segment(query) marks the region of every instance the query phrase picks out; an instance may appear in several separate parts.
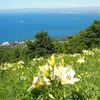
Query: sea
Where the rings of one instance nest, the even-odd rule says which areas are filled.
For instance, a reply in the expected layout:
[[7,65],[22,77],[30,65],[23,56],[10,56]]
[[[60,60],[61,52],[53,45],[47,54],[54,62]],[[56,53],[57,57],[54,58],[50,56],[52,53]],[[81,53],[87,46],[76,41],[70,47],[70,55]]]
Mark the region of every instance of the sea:
[[36,33],[42,31],[46,31],[50,37],[62,37],[72,35],[74,35],[78,33],[82,30],[89,27],[94,21],[95,20],[100,20],[100,14],[92,14],[88,13],[84,14],[78,13],[0,13],[0,43],[7,42],[24,41],[22,40],[29,39],[33,39]]

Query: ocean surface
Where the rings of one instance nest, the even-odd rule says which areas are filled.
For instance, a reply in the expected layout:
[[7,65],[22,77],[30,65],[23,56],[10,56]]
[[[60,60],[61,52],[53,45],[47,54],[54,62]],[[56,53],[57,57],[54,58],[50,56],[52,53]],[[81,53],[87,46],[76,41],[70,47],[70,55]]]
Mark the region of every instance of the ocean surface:
[[93,23],[94,20],[100,20],[100,14],[79,14],[57,13],[0,13],[0,43],[9,41],[7,42],[21,41],[25,39],[25,38],[32,39],[33,39],[35,34],[40,31],[44,31],[48,32],[48,35],[52,37],[61,37],[71,35],[73,35],[77,33],[81,30],[88,27],[89,25]]

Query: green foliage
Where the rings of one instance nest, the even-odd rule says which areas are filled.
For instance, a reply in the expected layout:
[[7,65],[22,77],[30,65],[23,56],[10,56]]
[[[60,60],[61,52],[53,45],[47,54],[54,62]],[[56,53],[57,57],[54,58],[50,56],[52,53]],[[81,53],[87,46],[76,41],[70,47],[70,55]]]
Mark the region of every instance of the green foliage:
[[53,43],[50,39],[50,37],[49,37],[47,32],[42,31],[37,33],[36,33],[35,37],[33,38],[35,38],[34,42],[30,41],[27,42],[27,45],[29,49],[29,53],[30,52],[32,57],[35,57],[38,56],[36,57],[45,56],[49,54],[52,54],[53,53],[53,49],[54,49]]
[[100,47],[100,21],[93,21],[95,22],[88,27],[88,28],[81,31],[77,34],[69,39],[68,41],[69,42],[64,45],[67,46],[66,51],[66,53],[73,53],[78,52],[78,53],[82,51],[84,49],[90,49],[96,47]]
[[[53,85],[52,87],[48,86],[39,87],[35,89],[30,92],[27,91],[31,84],[32,78],[37,75],[39,68],[38,70],[38,66],[42,66],[46,64],[47,61],[48,63],[48,59],[42,58],[35,58],[28,62],[22,62],[22,61],[14,63],[8,63],[0,64],[0,100],[52,100],[50,97],[50,93],[53,97],[57,97],[56,98],[55,100],[99,100],[100,98],[100,58],[100,49],[94,49],[91,51],[84,51],[83,53],[79,54],[61,54],[55,55],[56,57],[56,61],[58,66],[61,59],[62,58],[63,58],[65,63],[65,66],[72,66],[76,73],[75,76],[76,77],[80,78],[80,81],[72,85],[67,84],[62,86],[61,85],[60,81],[54,81]],[[84,60],[84,62],[81,61],[83,58]],[[80,62],[77,61],[80,59],[81,59]]]
[[54,53],[62,53],[63,51],[63,44],[62,44],[58,42],[54,42],[53,45],[54,43]]
[[28,55],[28,51],[27,48],[21,46],[13,47],[2,46],[1,48],[0,46],[0,63],[11,62],[18,62],[20,60],[25,60],[29,59]]

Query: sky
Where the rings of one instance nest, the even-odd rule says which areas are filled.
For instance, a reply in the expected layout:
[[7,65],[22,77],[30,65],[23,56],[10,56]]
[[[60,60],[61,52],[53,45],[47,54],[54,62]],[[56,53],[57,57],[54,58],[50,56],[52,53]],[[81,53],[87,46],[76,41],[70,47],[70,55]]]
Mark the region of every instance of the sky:
[[18,9],[25,8],[59,8],[74,7],[87,7],[96,6],[100,6],[100,0],[0,0],[0,9],[11,9],[20,8]]

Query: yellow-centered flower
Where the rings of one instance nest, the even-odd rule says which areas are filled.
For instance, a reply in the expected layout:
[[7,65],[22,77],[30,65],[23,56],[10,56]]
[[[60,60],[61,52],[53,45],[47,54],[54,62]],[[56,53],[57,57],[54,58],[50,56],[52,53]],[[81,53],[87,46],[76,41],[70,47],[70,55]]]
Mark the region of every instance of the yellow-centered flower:
[[60,78],[62,86],[64,84],[73,84],[81,79],[77,78],[74,78],[75,72],[75,71],[66,67],[60,66],[56,69],[56,76],[58,76]]
[[30,91],[35,88],[41,86],[45,85],[46,82],[45,82],[41,76],[36,76],[38,77],[34,77],[32,80],[32,84],[28,89],[27,91]]
[[36,86],[43,86],[45,83],[42,77],[40,76],[38,76],[38,79],[36,83]]

